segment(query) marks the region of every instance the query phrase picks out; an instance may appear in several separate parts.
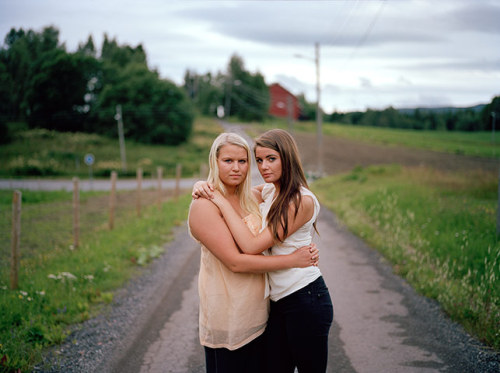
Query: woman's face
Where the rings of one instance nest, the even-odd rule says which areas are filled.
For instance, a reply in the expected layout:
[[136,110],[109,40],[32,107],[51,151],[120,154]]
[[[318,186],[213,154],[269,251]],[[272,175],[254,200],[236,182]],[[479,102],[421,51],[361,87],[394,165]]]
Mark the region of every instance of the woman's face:
[[259,146],[255,147],[255,154],[258,167],[260,173],[266,183],[278,183],[282,173],[282,165],[280,156],[278,152],[272,149]]
[[233,186],[235,187],[241,184],[245,179],[248,172],[249,163],[246,150],[239,146],[230,144],[222,146],[219,150],[219,154],[217,160],[220,180],[227,186]]

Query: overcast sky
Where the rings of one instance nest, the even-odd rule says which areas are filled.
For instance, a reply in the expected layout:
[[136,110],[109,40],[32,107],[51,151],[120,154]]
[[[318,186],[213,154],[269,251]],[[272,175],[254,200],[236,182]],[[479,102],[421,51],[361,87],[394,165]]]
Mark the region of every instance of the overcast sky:
[[[320,44],[321,103],[326,112],[361,110],[368,108],[382,109],[388,107],[470,106],[490,102],[493,97],[500,95],[500,0],[385,0],[291,1],[144,0],[140,1],[118,0],[0,0],[0,35],[3,39],[11,28],[40,31],[51,24],[60,30],[60,39],[71,53],[92,34],[97,47],[101,46],[104,33],[119,43],[134,46],[142,44],[146,51],[150,68],[157,69],[162,77],[182,85],[185,71],[189,69],[201,74],[225,71],[231,56],[236,53],[243,59],[246,69],[253,73],[260,72],[268,84],[278,82],[295,94],[304,93],[309,101],[316,101],[315,84],[314,43]],[[306,58],[297,58],[298,53]]]

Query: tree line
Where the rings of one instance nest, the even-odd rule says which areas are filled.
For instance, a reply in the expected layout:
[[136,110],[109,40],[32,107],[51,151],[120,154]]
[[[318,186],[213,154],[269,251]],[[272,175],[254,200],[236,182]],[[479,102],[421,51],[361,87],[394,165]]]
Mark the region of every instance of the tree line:
[[59,30],[51,26],[37,32],[32,30],[10,29],[0,50],[0,137],[4,142],[8,140],[13,127],[42,128],[60,131],[89,132],[115,136],[117,132],[116,116],[117,106],[121,105],[125,126],[125,136],[138,142],[176,145],[185,141],[190,135],[194,118],[194,109],[184,90],[168,80],[161,79],[157,71],[148,68],[146,54],[142,46],[119,45],[116,41],[105,36],[99,54],[91,36],[72,53],[67,52],[65,45],[59,42]]
[[490,131],[495,124],[496,118],[500,119],[500,95],[493,98],[491,102],[487,104],[468,108],[422,108],[399,110],[390,107],[383,110],[375,110],[369,109],[363,112],[357,112],[341,113],[335,112],[324,117],[326,121],[346,124],[408,129],[423,130],[473,131]]

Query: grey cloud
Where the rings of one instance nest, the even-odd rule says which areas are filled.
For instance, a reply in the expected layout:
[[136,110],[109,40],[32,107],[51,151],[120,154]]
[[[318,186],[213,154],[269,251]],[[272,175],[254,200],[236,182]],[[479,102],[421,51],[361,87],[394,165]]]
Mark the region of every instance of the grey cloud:
[[[314,3],[314,6],[304,6],[304,2],[288,3],[286,7],[280,2],[268,4],[264,2],[243,2],[229,7],[216,7],[208,5],[201,7],[194,7],[177,12],[184,18],[189,18],[209,24],[212,31],[230,37],[264,44],[285,46],[290,45],[310,45],[315,42],[330,46],[358,46],[361,40],[366,45],[378,46],[387,43],[418,43],[429,42],[433,43],[442,42],[445,38],[424,28],[418,27],[413,27],[403,20],[390,19],[385,21],[385,25],[375,28],[365,40],[368,25],[374,15],[364,9],[346,22],[330,3],[326,2]],[[395,25],[397,30],[387,28],[386,25]]]
[[360,80],[360,84],[362,88],[372,88],[373,86],[371,80],[365,77],[360,77],[359,80]]
[[[434,62],[422,63],[410,65],[405,66],[405,69],[418,70],[457,70],[474,71],[493,72],[495,71],[500,72],[500,60],[469,59],[471,60],[457,60],[446,62],[438,63]],[[399,65],[398,68],[402,68]]]
[[494,3],[492,1],[482,2],[471,1],[471,2],[456,10],[449,15],[451,18],[453,25],[458,29],[463,30],[476,31],[488,33],[500,33],[500,6],[498,2]]

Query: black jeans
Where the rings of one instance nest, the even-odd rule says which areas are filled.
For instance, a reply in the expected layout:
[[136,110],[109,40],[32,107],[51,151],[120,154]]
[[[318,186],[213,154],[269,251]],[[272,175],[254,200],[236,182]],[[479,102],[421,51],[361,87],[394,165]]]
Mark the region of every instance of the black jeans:
[[294,373],[295,366],[302,373],[322,373],[326,372],[328,353],[328,335],[333,319],[333,306],[328,289],[322,277],[321,277],[303,288],[275,302],[271,301],[270,315],[266,331],[267,357],[267,373]]
[[235,350],[229,350],[225,348],[214,348],[204,347],[205,352],[206,368],[206,373],[233,373],[237,372],[248,373],[257,373],[264,372],[265,368],[265,344],[264,335],[261,335],[247,344]]

